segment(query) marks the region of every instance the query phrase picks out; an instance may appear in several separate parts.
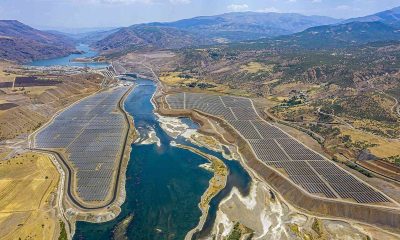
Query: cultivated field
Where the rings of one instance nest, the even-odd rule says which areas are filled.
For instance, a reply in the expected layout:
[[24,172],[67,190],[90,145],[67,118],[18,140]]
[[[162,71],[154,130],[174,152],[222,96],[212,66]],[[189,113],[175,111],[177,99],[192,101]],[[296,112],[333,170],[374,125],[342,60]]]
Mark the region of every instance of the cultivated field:
[[56,195],[56,189],[59,179],[59,174],[49,158],[46,156],[30,152],[15,157],[8,160],[0,162],[0,226],[0,239],[51,239],[59,234],[59,224],[54,207]]
[[[59,77],[60,83],[55,85],[43,86],[32,86],[14,89],[8,88],[4,88],[0,89],[0,98],[3,100],[0,103],[0,141],[14,138],[22,134],[31,133],[47,121],[55,112],[84,97],[98,90],[101,81],[98,74],[79,74],[72,76],[67,76]],[[39,82],[42,80],[35,80]]]

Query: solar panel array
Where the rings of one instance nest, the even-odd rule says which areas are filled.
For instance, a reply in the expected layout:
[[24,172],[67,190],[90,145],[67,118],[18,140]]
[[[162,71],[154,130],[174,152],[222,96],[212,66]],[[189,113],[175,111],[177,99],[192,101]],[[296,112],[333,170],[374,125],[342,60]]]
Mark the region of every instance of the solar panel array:
[[124,142],[126,127],[125,119],[121,112],[117,109],[119,101],[126,91],[126,88],[120,87],[98,93],[83,100],[71,106],[55,118],[53,122],[37,134],[35,144],[37,148],[48,149],[60,148],[64,149],[73,168],[76,175],[77,183],[77,192],[81,199],[85,201],[102,201],[106,199],[110,190],[112,179],[116,169],[118,161],[122,153],[122,147]]
[[310,193],[315,194],[329,198],[337,198],[352,199],[360,203],[388,202],[389,200],[382,194],[371,188],[312,150],[311,150],[278,128],[270,124],[259,117],[254,108],[250,99],[230,96],[224,96],[196,93],[178,93],[180,94],[169,95],[165,98],[171,109],[193,109],[222,118],[228,123],[248,142],[257,158],[268,165],[278,169],[283,169],[292,181]]

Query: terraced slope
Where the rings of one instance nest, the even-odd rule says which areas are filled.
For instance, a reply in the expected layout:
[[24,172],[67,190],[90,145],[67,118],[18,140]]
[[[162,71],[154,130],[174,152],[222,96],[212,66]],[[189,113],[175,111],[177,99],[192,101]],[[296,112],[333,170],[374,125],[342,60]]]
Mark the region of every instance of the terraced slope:
[[220,117],[228,123],[244,138],[251,147],[253,152],[258,159],[265,164],[279,171],[283,170],[292,182],[299,186],[309,193],[320,197],[353,201],[360,203],[374,203],[391,202],[388,198],[381,193],[356,178],[319,154],[310,149],[278,128],[261,119],[258,115],[249,99],[236,97],[200,94],[182,93],[167,96],[167,101],[171,109],[194,109],[211,115]]

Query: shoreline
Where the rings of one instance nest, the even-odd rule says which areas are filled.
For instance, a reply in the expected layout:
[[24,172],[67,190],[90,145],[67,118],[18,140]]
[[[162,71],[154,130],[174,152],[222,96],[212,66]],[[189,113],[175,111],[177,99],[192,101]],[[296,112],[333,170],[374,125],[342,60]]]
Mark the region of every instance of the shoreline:
[[[209,193],[213,186],[213,179],[215,179],[217,174],[215,170],[212,166],[214,157],[204,153],[199,150],[192,147],[174,143],[174,146],[180,148],[188,150],[203,157],[209,161],[209,163],[205,163],[211,165],[209,169],[199,166],[206,171],[210,171],[213,173],[213,177],[209,181],[209,185],[205,192],[202,194],[200,202],[199,201],[198,206],[202,214],[201,215],[198,224],[185,235],[185,240],[190,240],[197,231],[201,231],[204,225],[207,218],[211,200],[222,190],[226,187],[228,172],[229,170],[222,160],[216,158],[215,162],[216,161],[221,161],[223,165],[226,172],[223,178],[223,185],[218,188],[218,191],[214,192],[204,203],[204,199]],[[165,118],[172,117],[177,119],[182,116],[178,115],[176,116],[172,116],[166,115],[159,111],[160,109],[159,102],[157,101],[159,97],[163,97],[164,89],[163,85],[160,81],[154,80],[157,84],[157,88],[152,97],[152,102],[154,109],[154,113],[159,116]],[[188,129],[183,132],[175,131],[170,131],[163,128],[165,132],[172,135],[169,136],[176,137],[180,135],[192,143],[201,147],[198,143],[195,143],[194,139],[190,139],[190,136],[185,136],[185,132],[186,134]],[[205,144],[202,146],[217,152],[219,151],[212,146]],[[228,159],[235,160],[233,155],[228,157],[222,149],[222,155]],[[201,125],[201,124],[190,116],[185,116],[192,120],[195,123]],[[211,136],[211,137],[215,139],[218,144],[223,145],[219,140]],[[203,135],[208,136],[202,133],[199,128],[196,132]],[[167,123],[159,120],[160,126]],[[252,182],[254,178],[251,176]],[[165,104],[163,101],[163,107]]]
[[[252,177],[268,184],[271,190],[272,189],[284,200],[285,204],[292,207],[298,211],[314,216],[326,218],[330,218],[347,222],[357,222],[360,224],[369,225],[382,230],[393,229],[393,223],[382,224],[385,218],[378,217],[368,220],[368,218],[364,217],[360,220],[360,215],[364,211],[371,212],[375,212],[379,215],[389,213],[382,208],[371,208],[367,206],[345,202],[331,201],[318,198],[314,198],[314,199],[306,194],[304,194],[294,186],[287,185],[291,183],[285,183],[278,173],[268,169],[261,163],[256,162],[251,156],[247,158],[250,153],[244,144],[237,144],[243,142],[238,135],[229,131],[230,137],[234,139],[235,145],[243,161],[240,161],[242,165]],[[212,116],[204,116],[196,111],[188,110],[172,110],[159,107],[158,112],[162,115],[180,117],[184,116],[187,117],[189,116],[198,123],[203,126],[205,121],[204,118],[213,120],[221,124],[224,129],[227,126],[219,119]],[[346,214],[349,218],[341,216],[340,212],[350,207],[357,208],[347,212]],[[165,106],[165,98],[161,96],[158,100],[159,106]],[[211,131],[207,131],[208,134],[213,135],[218,135],[223,138],[222,134]],[[342,208],[335,213],[330,210],[337,209],[337,207]],[[255,165],[256,171],[247,164]],[[230,143],[229,139],[222,139]],[[332,207],[326,208],[325,209],[324,205]],[[305,200],[310,197],[310,201]],[[239,149],[239,145],[243,147]],[[284,192],[282,187],[286,189]],[[397,229],[394,234],[399,231]],[[265,169],[264,170],[260,172],[261,169]]]
[[[224,169],[223,174],[219,174],[217,170],[213,167],[210,167],[210,169],[202,168],[208,171],[213,171],[213,177],[209,181],[209,186],[203,194],[199,203],[198,202],[198,206],[202,213],[200,217],[199,222],[196,227],[190,230],[186,235],[185,240],[189,240],[192,239],[192,235],[197,231],[200,231],[203,227],[207,218],[211,200],[222,190],[226,187],[227,181],[228,172],[229,170],[222,160],[204,153],[199,150],[192,147],[187,146],[179,144],[175,144],[176,147],[188,150],[207,159],[212,166],[218,162],[223,165]],[[218,185],[215,181],[218,181],[218,178],[222,179],[222,185]],[[215,188],[218,189],[215,191],[211,191]]]

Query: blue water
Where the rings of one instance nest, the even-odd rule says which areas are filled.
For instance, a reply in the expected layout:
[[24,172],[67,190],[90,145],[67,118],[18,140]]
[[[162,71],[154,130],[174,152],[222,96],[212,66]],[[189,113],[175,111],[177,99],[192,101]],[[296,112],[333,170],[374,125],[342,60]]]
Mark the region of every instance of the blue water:
[[[187,233],[198,224],[201,213],[198,206],[202,195],[208,187],[208,182],[213,175],[198,166],[203,163],[207,163],[206,159],[190,151],[171,146],[172,139],[161,129],[150,100],[156,88],[154,82],[147,80],[135,80],[138,85],[125,101],[125,108],[134,118],[135,126],[140,132],[140,136],[145,136],[150,127],[154,129],[161,142],[160,148],[155,144],[148,145],[132,144],[132,150],[127,171],[126,192],[126,200],[122,207],[121,214],[115,219],[109,222],[98,224],[83,222],[78,222],[74,239],[109,239],[113,237],[113,231],[117,225],[129,215],[134,215],[133,220],[127,228],[126,234],[129,239],[183,239]],[[208,225],[212,225],[218,205],[221,199],[228,195],[234,185],[244,194],[248,193],[251,179],[238,162],[224,159],[221,154],[192,145],[183,138],[178,138],[176,142],[198,148],[206,153],[211,154],[223,160],[229,168],[227,187],[216,196],[211,202],[210,214],[208,216]],[[188,119],[184,121],[194,128],[199,127]],[[205,234],[210,231],[209,227],[200,233]]]
[[81,44],[76,47],[76,49],[82,51],[86,52],[83,54],[72,54],[68,56],[64,57],[50,59],[40,60],[34,61],[29,64],[31,66],[68,66],[87,67],[96,68],[104,68],[110,65],[106,63],[96,63],[98,62],[89,63],[73,62],[72,60],[76,58],[87,58],[94,57],[98,55],[98,53],[85,44]]

